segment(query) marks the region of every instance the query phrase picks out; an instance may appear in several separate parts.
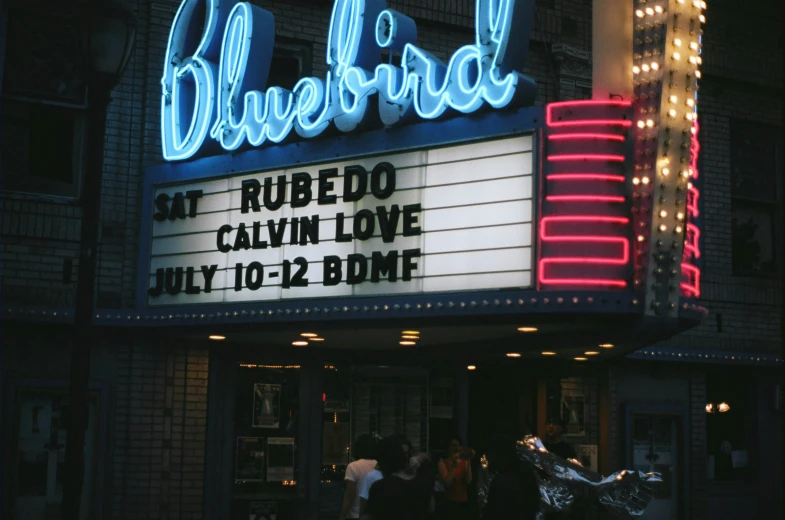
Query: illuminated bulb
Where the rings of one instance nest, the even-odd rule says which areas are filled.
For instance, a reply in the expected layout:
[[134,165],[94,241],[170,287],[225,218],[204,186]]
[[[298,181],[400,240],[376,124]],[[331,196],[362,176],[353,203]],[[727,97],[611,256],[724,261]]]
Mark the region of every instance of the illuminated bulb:
[[718,406],[718,411],[721,413],[729,412],[730,408],[729,404],[725,402],[721,402]]
[[687,184],[688,189],[692,189],[693,188],[693,184],[690,182],[688,182],[688,186]]
[[702,1],[701,0],[700,5],[702,9],[706,9],[707,5],[705,1]]
[[308,341],[298,341],[300,340],[292,342],[293,347],[294,346],[306,346],[308,345]]
[[640,183],[640,179],[638,177],[634,177],[632,181],[634,185],[639,185]]
[[639,120],[637,123],[637,126],[640,128],[644,128],[646,125],[644,121],[643,120]]
[[684,178],[688,178],[690,176],[690,172],[688,170],[684,170],[683,172],[682,170],[682,175]]
[[701,77],[701,72],[696,70],[695,72],[695,76],[700,79]]
[[613,344],[609,343],[604,343],[597,345],[601,348],[607,348],[605,349],[612,348],[615,346]]
[[707,403],[705,407],[706,413],[714,413],[714,407],[713,403]]
[[415,335],[402,335],[402,339],[407,340],[418,340],[419,338],[419,336]]
[[511,353],[506,353],[506,357],[513,358],[520,358],[521,356],[521,354],[516,352],[509,352]]
[[674,42],[674,46],[679,47],[681,47],[682,43],[680,39],[676,38],[678,39],[674,39],[673,44]]
[[662,175],[666,176],[669,175],[670,171],[669,168],[666,167],[661,170]]
[[668,113],[670,117],[675,118],[677,114],[676,110],[674,109],[670,109]]
[[682,232],[683,228],[680,226],[676,226],[674,229],[675,233],[680,234]]
[[556,354],[556,352],[547,351],[540,353],[544,356],[555,356]]
[[520,332],[530,333],[533,332],[537,332],[539,328],[535,327],[527,326],[522,326],[524,327],[519,327],[517,330]]
[[646,8],[645,10],[646,14],[651,15],[655,14],[654,13],[654,10],[651,8]]
[[645,64],[643,64],[641,68],[642,71],[647,72],[651,69],[650,68],[649,65]]
[[661,210],[659,214],[661,218],[663,218],[667,217],[667,211],[665,210]]
[[654,8],[655,12],[660,13],[660,15],[663,11],[663,8],[659,5]]
[[650,181],[648,177],[642,177],[641,182],[645,185],[649,184]]
[[650,128],[654,126],[654,121],[652,119],[648,119],[646,122],[646,126]]
[[304,332],[305,333],[301,333],[300,335],[305,338],[311,338],[318,337],[318,334],[314,333]]
[[412,346],[416,345],[416,342],[414,341],[410,341],[406,340],[404,341],[400,341],[399,344],[403,346]]
[[645,237],[642,235],[638,235],[637,239],[640,243],[641,242],[645,241]]
[[700,14],[702,15],[699,15],[699,20],[701,23],[705,23],[706,19],[704,15]]
[[684,218],[684,213],[682,212],[678,212],[676,215],[677,219],[680,221],[682,221]]
[[661,232],[665,232],[667,230],[667,226],[663,224],[664,225],[660,225],[659,229]]
[[679,2],[677,3],[684,4],[684,0],[676,0]]
[[656,62],[652,62],[651,67],[652,70],[658,70],[659,68],[659,64]]
[[586,357],[575,357],[574,359],[577,361],[586,361],[589,359]]
[[689,120],[690,122],[693,118],[693,113],[689,112],[686,114],[685,115],[685,119]]
[[689,58],[689,62],[693,64],[696,64],[697,62],[697,58],[694,56],[690,56]]
[[406,330],[402,331],[402,334],[407,335],[419,335],[420,333],[419,331],[411,330]]
[[636,74],[640,73],[640,69],[641,70],[638,66],[633,66],[633,68],[632,69],[634,74]]
[[692,99],[687,99],[686,101],[686,105],[690,107],[693,107],[694,105],[694,100]]
[[696,59],[698,64],[702,64],[702,59],[699,55]]
[[698,50],[698,43],[696,42],[691,42],[689,46],[690,46],[690,49],[694,50]]
[[212,335],[208,336],[208,339],[216,341],[221,341],[226,339],[226,337],[222,335]]
[[700,0],[694,0],[693,3],[694,7],[698,8],[702,7],[701,6]]
[[601,353],[597,351],[587,351],[583,354],[587,356],[593,356],[598,355]]
[[474,365],[468,365],[467,368],[467,370],[474,371],[472,370],[476,370],[476,366]]
[[669,101],[672,103],[677,103],[678,99],[677,96],[673,95],[672,94],[669,98]]
[[680,57],[679,53],[675,52],[674,52],[672,56],[673,59],[675,60],[679,60],[680,58]]
[[642,18],[644,16],[644,12],[641,10],[636,10],[635,14],[640,18]]

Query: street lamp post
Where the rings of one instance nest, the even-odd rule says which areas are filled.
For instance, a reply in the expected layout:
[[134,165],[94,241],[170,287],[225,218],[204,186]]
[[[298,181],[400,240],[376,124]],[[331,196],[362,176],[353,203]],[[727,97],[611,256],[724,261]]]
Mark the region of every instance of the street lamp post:
[[66,520],[81,520],[82,492],[84,477],[84,447],[88,416],[88,391],[90,371],[90,354],[94,333],[93,323],[97,253],[100,218],[100,204],[107,106],[110,101],[110,92],[122,75],[130,57],[135,37],[136,20],[132,12],[124,5],[97,0],[81,1],[77,22],[81,24],[82,54],[84,60],[88,99],[88,116],[85,148],[86,156],[81,199],[82,214],[80,252],[70,372],[70,419],[68,423],[63,486],[62,517]]

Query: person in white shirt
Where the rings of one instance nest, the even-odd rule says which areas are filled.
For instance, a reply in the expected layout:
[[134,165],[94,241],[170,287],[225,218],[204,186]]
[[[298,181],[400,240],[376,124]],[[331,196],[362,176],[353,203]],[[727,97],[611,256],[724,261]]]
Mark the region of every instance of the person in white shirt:
[[374,457],[375,442],[372,436],[365,434],[357,438],[352,447],[352,455],[355,460],[348,465],[345,474],[345,490],[339,520],[352,520],[359,519],[361,513],[359,491],[368,475],[374,471],[377,463]]

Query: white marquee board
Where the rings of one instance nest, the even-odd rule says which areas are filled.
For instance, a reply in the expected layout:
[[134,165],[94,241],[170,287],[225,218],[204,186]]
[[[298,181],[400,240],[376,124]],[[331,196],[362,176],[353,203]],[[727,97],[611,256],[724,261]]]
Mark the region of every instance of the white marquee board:
[[[516,137],[354,159],[182,184],[156,186],[153,199],[168,194],[170,209],[175,194],[201,189],[195,214],[184,218],[153,220],[149,283],[148,302],[150,306],[273,301],[319,297],[343,297],[509,288],[528,288],[532,286],[533,238],[533,134]],[[290,186],[286,191],[286,203],[274,211],[267,210],[259,193],[260,211],[241,212],[243,182],[253,178],[263,186],[265,178],[271,177],[274,194],[278,175],[286,175],[288,185],[294,173],[307,172],[312,179],[313,200],[304,207],[292,208]],[[342,200],[344,167],[359,164],[370,173],[379,162],[388,162],[395,168],[395,190],[383,201],[372,195],[370,179],[367,194],[355,203]],[[378,215],[379,206],[391,212],[395,204],[402,210],[392,242],[383,242],[377,215],[373,236],[364,240],[336,241],[339,213],[343,213],[344,232],[352,233],[353,216],[365,209]],[[291,220],[318,215],[318,243],[290,244]],[[384,255],[398,250],[396,281],[389,281],[389,271],[381,273],[379,282],[370,282],[373,251]],[[319,171],[337,167],[340,176],[330,178],[337,201],[333,204],[318,203]],[[348,255],[360,253],[368,258],[366,279],[360,283],[346,284]],[[242,242],[236,251],[220,252],[218,242],[234,247],[240,224],[245,224],[249,240],[253,241],[253,223],[259,221],[256,244],[265,243],[266,248],[245,249]],[[301,267],[291,262],[300,257],[306,261],[308,285],[283,287],[284,261],[290,262],[289,281]],[[338,285],[324,285],[325,256],[340,256],[342,277]],[[278,226],[281,218],[289,219],[280,247],[271,247],[269,219]],[[247,286],[248,265],[256,261],[264,267],[260,287],[252,289]],[[410,251],[409,268],[411,279],[404,282],[403,251]],[[403,207],[409,206],[409,236],[404,236]],[[202,267],[213,270],[207,292]],[[250,278],[253,286],[260,281],[258,263]],[[244,264],[237,286],[236,264]],[[166,287],[166,268],[170,268],[170,291]],[[229,225],[233,230],[219,235],[220,227]],[[177,285],[177,268],[183,268]],[[387,176],[379,178],[382,188]],[[187,214],[190,200],[184,201]]]

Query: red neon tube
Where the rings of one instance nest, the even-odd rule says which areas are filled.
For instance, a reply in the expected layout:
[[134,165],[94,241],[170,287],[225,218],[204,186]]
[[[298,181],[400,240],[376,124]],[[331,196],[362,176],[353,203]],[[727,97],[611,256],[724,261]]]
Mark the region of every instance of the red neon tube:
[[589,139],[599,139],[611,141],[625,142],[625,137],[621,135],[604,133],[596,133],[586,132],[584,133],[573,133],[553,134],[548,136],[548,140],[566,140]]
[[618,203],[622,203],[626,200],[624,196],[612,196],[590,195],[555,195],[546,197],[547,202],[595,202]]
[[580,181],[598,181],[621,182],[625,182],[625,177],[621,175],[598,174],[588,173],[568,173],[564,174],[550,174],[546,176],[546,180],[551,181],[573,180]]
[[625,158],[623,155],[607,154],[559,154],[555,155],[548,155],[547,160],[556,162],[559,161],[579,161],[583,160],[588,161],[599,161],[620,162],[624,162]]

